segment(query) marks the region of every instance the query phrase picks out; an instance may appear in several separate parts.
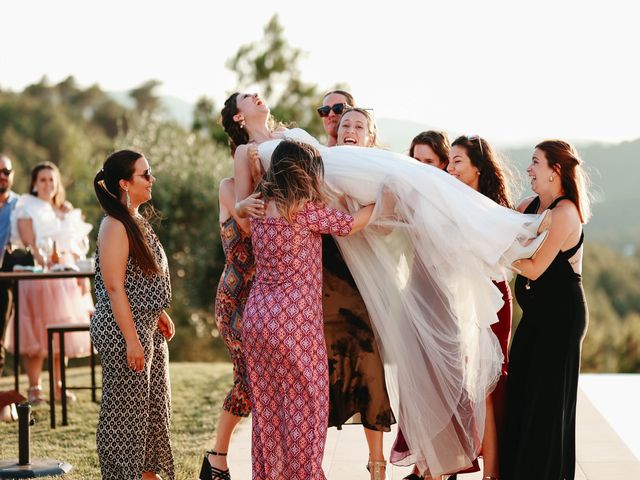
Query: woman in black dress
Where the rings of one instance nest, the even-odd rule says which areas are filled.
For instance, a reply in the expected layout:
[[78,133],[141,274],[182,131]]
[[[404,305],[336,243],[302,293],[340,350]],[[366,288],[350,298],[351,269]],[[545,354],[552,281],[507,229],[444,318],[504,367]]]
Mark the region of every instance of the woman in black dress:
[[547,240],[534,258],[515,262],[514,267],[518,272],[515,289],[516,298],[524,312],[512,343],[507,381],[507,410],[505,446],[501,459],[501,480],[521,480],[534,479],[556,480],[573,479],[575,471],[575,415],[581,347],[587,325],[588,313],[582,285],[581,272],[583,234],[582,225],[588,221],[590,210],[587,192],[587,179],[582,167],[582,162],[573,146],[563,141],[552,140],[539,143],[533,152],[532,163],[527,169],[532,189],[538,196],[523,201],[518,210],[528,213],[538,213],[552,208],[552,223]]

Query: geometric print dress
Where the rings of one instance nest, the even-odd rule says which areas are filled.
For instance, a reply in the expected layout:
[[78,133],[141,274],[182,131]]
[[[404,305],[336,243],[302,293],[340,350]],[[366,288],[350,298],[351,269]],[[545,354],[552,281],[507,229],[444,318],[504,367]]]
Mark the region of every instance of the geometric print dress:
[[157,323],[162,310],[171,304],[171,287],[167,259],[159,240],[146,220],[139,218],[138,223],[162,273],[146,276],[129,255],[126,268],[125,287],[138,336],[144,350],[145,363],[143,372],[135,372],[127,366],[126,343],[112,313],[110,302],[101,274],[98,249],[96,249],[95,293],[97,301],[90,328],[91,339],[101,357],[102,371],[102,397],[96,437],[97,449],[103,480],[140,480],[143,471],[163,473],[170,479],[175,479],[175,470],[170,438],[171,399],[170,393],[168,347],[165,339],[158,328]]
[[218,285],[215,303],[215,315],[217,327],[230,354],[233,366],[233,385],[226,397],[223,404],[223,409],[235,416],[246,417],[251,413],[251,405],[241,338],[243,309],[249,295],[255,272],[255,264],[253,255],[250,235],[242,230],[234,218],[231,217],[221,224],[221,239],[226,260],[225,267]]
[[294,216],[291,223],[280,217],[250,218],[253,249],[256,265],[256,275],[245,307],[242,332],[243,350],[247,368],[252,404],[252,480],[317,480],[325,478],[321,465],[325,446],[328,419],[329,385],[327,353],[323,330],[322,295],[322,259],[321,234],[346,235],[351,231],[353,219],[350,215],[314,202],[308,202]]

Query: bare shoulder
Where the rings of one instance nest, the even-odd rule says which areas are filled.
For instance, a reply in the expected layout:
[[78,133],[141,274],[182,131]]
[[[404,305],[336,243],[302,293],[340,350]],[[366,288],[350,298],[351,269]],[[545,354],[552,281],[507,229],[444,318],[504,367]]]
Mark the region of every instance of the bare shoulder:
[[101,222],[98,236],[98,240],[100,243],[107,242],[128,242],[126,230],[123,223],[115,218],[107,215]]
[[248,148],[250,147],[246,144],[242,144],[244,145],[239,145],[236,149],[234,155],[234,160],[241,159],[245,159],[247,156]]
[[578,210],[576,206],[572,201],[567,199],[563,199],[553,208],[552,212],[554,221],[557,222],[559,221],[573,226],[577,226],[581,225],[580,217]]
[[219,186],[219,199],[220,203],[226,207],[235,204],[235,183],[234,178],[228,177],[221,180]]
[[522,202],[518,205],[517,210],[522,213],[526,210],[536,197],[537,196],[533,195],[528,197],[521,201]]
[[219,191],[222,192],[224,191],[225,193],[229,191],[233,192],[235,184],[234,178],[232,177],[226,177],[221,180],[219,184]]

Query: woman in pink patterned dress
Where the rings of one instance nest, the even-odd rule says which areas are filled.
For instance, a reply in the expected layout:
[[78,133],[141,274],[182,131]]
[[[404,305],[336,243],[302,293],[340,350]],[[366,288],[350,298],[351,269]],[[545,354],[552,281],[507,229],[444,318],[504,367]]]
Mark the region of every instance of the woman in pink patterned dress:
[[309,145],[285,140],[274,150],[270,167],[258,188],[266,203],[265,217],[251,217],[251,233],[256,265],[256,276],[244,311],[242,337],[253,405],[252,446],[253,479],[317,480],[325,478],[321,467],[326,437],[328,414],[328,370],[321,301],[322,281],[321,234],[347,235],[356,232],[366,225],[373,210],[373,204],[363,208],[352,215],[325,206],[322,159],[317,151]]

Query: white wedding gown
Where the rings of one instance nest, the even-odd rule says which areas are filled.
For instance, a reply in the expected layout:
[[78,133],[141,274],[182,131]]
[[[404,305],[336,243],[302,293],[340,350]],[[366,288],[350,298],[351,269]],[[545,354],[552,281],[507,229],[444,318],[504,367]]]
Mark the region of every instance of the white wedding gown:
[[[348,146],[324,147],[302,129],[290,129],[283,137],[314,145],[320,152],[324,163],[326,184],[338,195],[346,195],[350,210],[378,201],[370,226],[353,236],[335,238],[365,301],[387,369],[387,383],[399,424],[411,451],[404,464],[416,463],[421,470],[433,476],[469,467],[480,450],[484,425],[485,398],[499,378],[503,357],[497,340],[490,328],[504,300],[491,279],[504,279],[506,268],[517,258],[509,258],[511,246],[532,236],[528,226],[535,218],[502,207],[441,170],[422,164],[407,156],[379,149]],[[281,140],[260,143],[259,152],[264,168],[269,168],[271,154]]]

